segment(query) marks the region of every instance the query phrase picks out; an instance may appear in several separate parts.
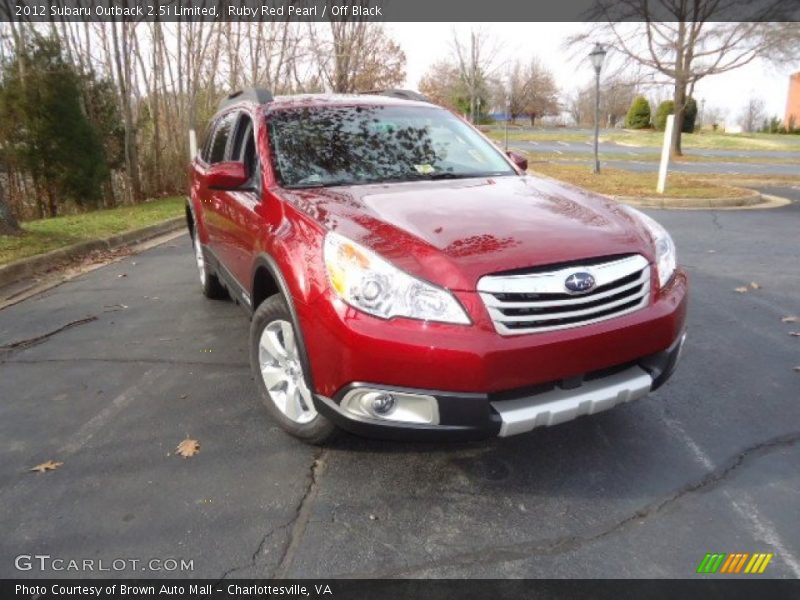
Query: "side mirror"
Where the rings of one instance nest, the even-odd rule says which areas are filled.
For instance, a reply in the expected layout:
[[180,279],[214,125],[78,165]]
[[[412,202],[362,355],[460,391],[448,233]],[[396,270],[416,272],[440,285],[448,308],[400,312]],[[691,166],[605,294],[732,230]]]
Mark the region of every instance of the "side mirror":
[[209,188],[225,190],[236,189],[241,187],[250,179],[247,175],[244,163],[240,162],[222,162],[211,165],[207,172],[207,184]]
[[512,151],[508,151],[507,155],[516,166],[524,172],[528,167],[528,161],[526,157],[522,155]]

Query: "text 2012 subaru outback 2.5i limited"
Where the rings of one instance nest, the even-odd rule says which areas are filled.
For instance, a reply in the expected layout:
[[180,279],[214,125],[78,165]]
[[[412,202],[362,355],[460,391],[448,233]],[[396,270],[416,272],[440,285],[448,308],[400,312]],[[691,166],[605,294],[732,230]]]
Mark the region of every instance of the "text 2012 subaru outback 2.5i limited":
[[380,95],[272,97],[266,90],[254,89],[232,94],[222,104],[191,167],[191,198],[186,211],[204,294],[211,297],[229,296],[252,312],[250,350],[253,375],[267,409],[286,431],[309,442],[322,443],[340,428],[364,435],[405,439],[465,439],[511,435],[562,422],[644,396],[671,376],[682,350],[687,301],[687,276],[676,264],[674,241],[660,225],[640,212],[591,193],[547,179],[525,175],[525,158],[505,154],[460,118],[413,93],[393,90]]

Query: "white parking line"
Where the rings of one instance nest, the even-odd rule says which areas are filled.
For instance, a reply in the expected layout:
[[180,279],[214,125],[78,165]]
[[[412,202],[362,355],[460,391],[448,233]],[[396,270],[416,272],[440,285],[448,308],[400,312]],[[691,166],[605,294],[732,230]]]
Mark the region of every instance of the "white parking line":
[[145,372],[135,384],[126,389],[118,395],[107,405],[78,429],[57,452],[59,456],[75,453],[88,443],[96,433],[101,430],[129,404],[141,395],[137,393],[162,377],[167,373],[166,367],[156,367]]
[[[750,495],[741,489],[737,490],[735,499],[728,490],[723,488],[722,492],[736,513],[740,515],[745,522],[749,522],[751,526],[751,531],[755,537],[775,548],[777,554],[787,565],[796,577],[800,577],[800,560],[789,551],[773,524],[759,512],[757,505]],[[678,422],[670,418],[666,418],[665,421],[670,430],[686,444],[697,461],[708,471],[713,471],[715,467],[714,462],[688,434]]]

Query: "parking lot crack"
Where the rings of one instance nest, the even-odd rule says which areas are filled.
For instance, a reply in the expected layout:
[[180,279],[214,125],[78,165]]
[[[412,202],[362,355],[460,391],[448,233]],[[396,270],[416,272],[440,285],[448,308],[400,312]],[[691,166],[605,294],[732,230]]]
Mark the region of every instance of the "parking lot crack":
[[303,538],[312,513],[313,505],[319,491],[319,481],[326,468],[326,451],[322,448],[316,454],[309,472],[308,482],[304,493],[299,503],[293,520],[290,526],[289,539],[273,578],[284,578],[290,569],[297,550]]
[[9,353],[32,347],[40,344],[52,337],[62,332],[75,327],[93,322],[97,320],[97,315],[71,321],[52,331],[33,337],[9,343],[10,344],[0,345],[0,352],[5,353]]
[[618,533],[633,523],[645,520],[663,511],[688,495],[704,491],[719,484],[746,463],[775,451],[791,446],[800,441],[800,432],[793,432],[749,446],[731,457],[717,468],[710,471],[700,478],[685,485],[666,497],[651,503],[593,533],[586,535],[571,535],[557,538],[525,542],[512,545],[490,547],[449,556],[405,569],[389,570],[384,572],[354,573],[338,575],[347,578],[384,578],[414,576],[439,568],[469,567],[478,561],[483,564],[520,560],[539,555],[556,555],[577,550],[583,547]]
[[247,564],[232,567],[224,572],[217,583],[225,579],[234,573],[250,568],[256,568],[269,542],[276,534],[288,530],[287,538],[275,571],[269,578],[283,578],[288,573],[311,516],[314,501],[318,492],[319,480],[326,467],[324,448],[316,452],[307,477],[307,482],[302,495],[290,519],[286,522],[270,530],[264,535]]

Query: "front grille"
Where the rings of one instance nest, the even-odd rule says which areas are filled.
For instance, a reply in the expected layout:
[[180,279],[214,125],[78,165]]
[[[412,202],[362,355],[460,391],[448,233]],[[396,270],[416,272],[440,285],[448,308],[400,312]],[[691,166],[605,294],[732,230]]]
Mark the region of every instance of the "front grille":
[[[584,264],[554,265],[551,270],[518,275],[492,275],[481,278],[478,284],[478,290],[498,332],[503,335],[510,335],[549,331],[580,326],[613,318],[641,309],[648,304],[650,289],[650,268],[647,260],[639,254],[619,259],[612,259],[606,262],[588,261]],[[587,292],[570,292],[565,285],[567,278],[578,271],[592,274],[596,285]]]

